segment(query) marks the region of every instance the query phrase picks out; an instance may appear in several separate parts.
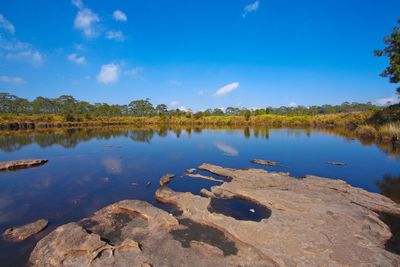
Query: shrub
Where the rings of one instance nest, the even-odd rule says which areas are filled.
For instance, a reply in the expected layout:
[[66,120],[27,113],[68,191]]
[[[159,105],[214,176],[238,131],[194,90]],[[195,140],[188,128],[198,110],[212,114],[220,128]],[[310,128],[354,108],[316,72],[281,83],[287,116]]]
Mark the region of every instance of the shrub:
[[369,125],[363,125],[358,127],[357,126],[356,132],[357,136],[361,138],[364,138],[373,139],[377,137],[377,132],[375,128]]
[[389,124],[382,125],[379,129],[379,136],[382,141],[388,142],[393,141],[393,142],[400,141],[400,123],[387,123]]
[[381,125],[385,123],[396,122],[400,122],[400,104],[396,104],[385,108],[381,110],[376,112],[368,119],[368,123],[374,124]]

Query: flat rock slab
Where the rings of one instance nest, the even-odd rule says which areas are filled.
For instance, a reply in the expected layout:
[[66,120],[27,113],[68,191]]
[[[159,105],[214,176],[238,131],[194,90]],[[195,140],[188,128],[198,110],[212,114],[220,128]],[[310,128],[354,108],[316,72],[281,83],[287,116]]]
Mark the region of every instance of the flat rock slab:
[[251,159],[251,163],[267,166],[281,166],[281,164],[280,163],[268,160],[257,159],[253,159],[252,161]]
[[28,159],[24,160],[20,160],[4,162],[0,162],[0,171],[14,170],[26,168],[36,167],[44,164],[48,162],[48,160],[42,159]]
[[30,257],[29,264],[35,266],[202,266],[206,267],[213,266],[276,266],[274,262],[260,254],[256,249],[244,244],[237,243],[226,236],[224,232],[206,225],[194,222],[189,219],[178,219],[166,212],[157,208],[146,202],[135,200],[125,200],[103,208],[90,217],[77,222],[70,223],[59,227],[38,242]]
[[[164,185],[155,192],[158,201],[174,205],[180,211],[176,217],[145,202],[133,200],[122,201],[106,207],[89,217],[78,222],[61,226],[38,242],[30,258],[30,264],[36,266],[295,266],[400,266],[400,256],[387,250],[385,245],[393,237],[390,229],[381,219],[381,213],[400,215],[400,206],[384,196],[353,187],[343,181],[310,176],[300,179],[296,179],[284,173],[272,173],[258,169],[239,169],[225,168],[209,164],[202,164],[198,169],[231,179],[211,188],[210,191],[202,190],[202,196],[186,192],[176,192]],[[210,205],[213,198],[225,199],[242,199],[267,208],[272,213],[260,220],[238,220],[225,214],[210,211]]]
[[48,223],[48,221],[43,219],[41,219],[37,221],[23,226],[12,228],[7,229],[3,234],[4,238],[9,240],[16,241],[21,241],[26,239],[31,236],[40,232],[47,227]]
[[169,183],[175,176],[174,174],[167,174],[163,176],[160,180],[160,186],[163,186]]

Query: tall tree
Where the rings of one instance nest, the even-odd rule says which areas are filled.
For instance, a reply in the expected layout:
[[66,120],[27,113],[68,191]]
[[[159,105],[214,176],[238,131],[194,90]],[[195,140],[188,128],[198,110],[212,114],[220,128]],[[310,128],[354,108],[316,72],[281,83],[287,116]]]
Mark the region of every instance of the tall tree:
[[[381,74],[382,77],[388,77],[391,83],[400,83],[400,26],[397,26],[392,30],[392,34],[384,37],[384,42],[387,46],[382,50],[376,50],[375,53],[376,56],[385,56],[389,58],[389,65]],[[400,86],[397,90],[397,93],[400,94]],[[400,25],[400,19],[397,20]]]
[[150,99],[148,98],[144,100],[135,100],[129,103],[131,104],[128,105],[130,111],[133,116],[139,116],[137,117],[146,116],[151,116],[154,112],[154,108],[152,104],[150,103]]

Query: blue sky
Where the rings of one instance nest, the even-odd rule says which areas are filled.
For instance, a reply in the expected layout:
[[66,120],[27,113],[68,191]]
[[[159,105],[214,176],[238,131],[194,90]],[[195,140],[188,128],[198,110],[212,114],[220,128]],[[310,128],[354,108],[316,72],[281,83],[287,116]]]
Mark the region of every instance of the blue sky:
[[259,107],[289,105],[335,104],[350,101],[382,103],[382,99],[392,99],[395,95],[395,86],[378,75],[387,65],[387,59],[374,57],[373,51],[383,47],[383,36],[390,33],[399,16],[400,0],[332,0],[328,1],[312,0],[297,1],[289,0],[127,0],[104,1],[84,0],[34,0],[0,0],[0,90],[31,99],[40,95],[50,97],[68,94],[85,101],[127,104],[131,100],[149,97],[154,104],[167,103],[171,108],[186,107],[199,110],[209,107]]

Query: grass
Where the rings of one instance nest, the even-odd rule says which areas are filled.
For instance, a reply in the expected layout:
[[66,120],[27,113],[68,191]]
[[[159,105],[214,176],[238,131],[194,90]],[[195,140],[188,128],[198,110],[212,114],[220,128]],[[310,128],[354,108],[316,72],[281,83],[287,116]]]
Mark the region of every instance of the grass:
[[374,139],[378,136],[378,132],[377,131],[373,126],[367,125],[361,125],[356,128],[356,135],[360,138],[370,139]]
[[239,126],[294,126],[333,127],[338,126],[343,127],[356,126],[365,123],[366,119],[370,117],[370,113],[355,112],[353,113],[346,113],[309,116],[311,115],[299,116],[273,115],[266,115],[252,116],[247,120],[242,116],[210,116],[197,118],[181,116],[163,117],[97,117],[87,118],[84,116],[76,116],[72,119],[67,120],[63,115],[24,115],[6,114],[0,115],[0,124],[5,128],[14,126],[33,125],[37,128],[57,127],[81,125],[123,124],[150,125],[163,124],[192,125]]
[[396,122],[398,123],[388,123],[383,125],[379,127],[378,131],[379,133],[379,137],[382,141],[387,142],[400,142],[400,122]]
[[198,126],[217,127],[236,127],[255,126],[278,127],[302,127],[325,128],[338,128],[355,129],[354,133],[357,137],[367,139],[378,139],[383,142],[400,142],[400,122],[388,123],[381,125],[369,125],[368,121],[374,114],[371,112],[353,112],[345,113],[318,115],[293,116],[268,114],[268,115],[251,116],[248,120],[243,116],[209,116],[198,118],[181,116],[147,117],[132,117],[128,116],[120,117],[96,117],[74,116],[72,120],[60,115],[28,115],[0,114],[0,129],[41,129],[52,128],[75,127],[89,127],[111,125],[118,125],[153,126],[164,125],[189,126],[194,127]]

